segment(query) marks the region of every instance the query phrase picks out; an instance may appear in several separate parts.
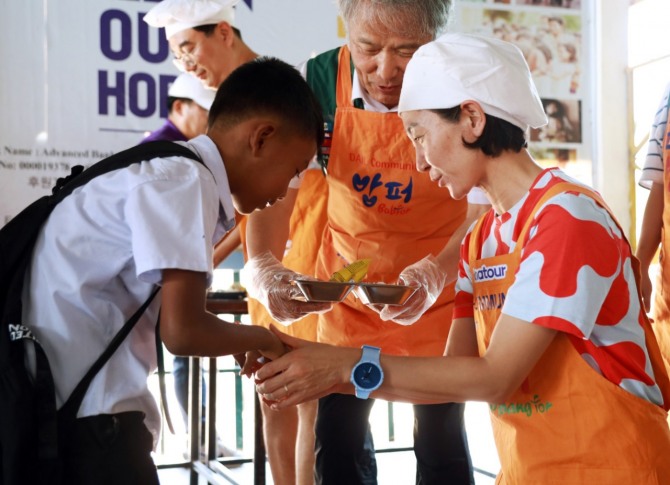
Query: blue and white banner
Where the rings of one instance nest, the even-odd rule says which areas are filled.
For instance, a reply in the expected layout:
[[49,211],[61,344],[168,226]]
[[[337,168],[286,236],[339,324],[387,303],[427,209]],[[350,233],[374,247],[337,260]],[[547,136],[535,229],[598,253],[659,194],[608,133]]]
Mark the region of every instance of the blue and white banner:
[[[162,31],[148,26],[141,18],[157,2],[146,0],[32,0],[4,2],[0,23],[0,58],[4,61],[0,74],[0,105],[3,111],[0,122],[0,227],[35,199],[49,192],[57,178],[68,174],[71,166],[79,164],[86,166],[106,156],[136,144],[146,133],[160,127],[166,115],[166,100],[168,87],[178,73],[171,61],[172,57]],[[242,32],[244,41],[258,54],[278,57],[297,65],[316,53],[338,46],[345,41],[335,5],[332,0],[243,0],[237,7],[235,24]]]

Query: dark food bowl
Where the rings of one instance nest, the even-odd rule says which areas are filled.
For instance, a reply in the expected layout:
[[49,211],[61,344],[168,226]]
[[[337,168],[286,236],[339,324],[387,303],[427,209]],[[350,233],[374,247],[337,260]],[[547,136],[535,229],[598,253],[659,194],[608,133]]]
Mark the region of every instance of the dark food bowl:
[[409,298],[415,293],[418,287],[412,286],[397,285],[380,283],[359,283],[356,288],[356,294],[361,301],[365,304],[384,305],[404,305]]
[[346,297],[353,287],[353,283],[345,282],[346,283],[325,281],[303,280],[299,279],[294,281],[301,291],[306,301],[315,302],[340,302]]

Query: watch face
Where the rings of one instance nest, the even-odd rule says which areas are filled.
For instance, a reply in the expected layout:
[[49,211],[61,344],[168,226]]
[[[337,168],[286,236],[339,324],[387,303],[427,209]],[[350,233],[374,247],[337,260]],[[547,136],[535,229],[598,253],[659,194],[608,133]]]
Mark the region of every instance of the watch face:
[[381,371],[376,365],[369,363],[362,363],[355,368],[353,376],[354,380],[358,386],[364,389],[368,389],[373,388],[379,384],[381,379]]

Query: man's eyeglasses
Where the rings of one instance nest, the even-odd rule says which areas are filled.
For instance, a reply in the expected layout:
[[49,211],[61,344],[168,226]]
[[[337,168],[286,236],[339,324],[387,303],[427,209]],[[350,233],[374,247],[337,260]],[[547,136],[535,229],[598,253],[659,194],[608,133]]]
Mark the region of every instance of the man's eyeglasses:
[[185,72],[189,69],[191,69],[196,65],[195,56],[198,47],[197,43],[194,48],[189,52],[181,52],[180,55],[174,55],[173,63],[181,72]]

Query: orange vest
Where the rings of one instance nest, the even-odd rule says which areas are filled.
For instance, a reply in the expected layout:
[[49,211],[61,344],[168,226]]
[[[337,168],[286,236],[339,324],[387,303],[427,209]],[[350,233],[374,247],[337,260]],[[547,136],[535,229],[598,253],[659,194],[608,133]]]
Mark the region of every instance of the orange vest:
[[[577,352],[565,334],[559,333],[522,384],[504,403],[489,404],[494,436],[501,464],[497,484],[539,485],[558,484],[670,484],[670,437],[665,410],[628,392],[599,375]],[[473,273],[483,267],[507,266],[506,276],[502,279],[473,282],[473,301],[501,301],[514,281],[527,234],[535,213],[551,197],[567,190],[580,192],[592,197],[602,206],[606,208],[599,196],[585,188],[568,183],[560,183],[548,190],[539,200],[520,233],[513,253],[476,260],[484,217],[479,220],[472,233],[469,246],[470,268]],[[475,305],[475,321],[480,355],[484,355],[501,312],[500,305]],[[655,377],[667,407],[670,402],[669,383],[655,339],[648,321],[644,319],[646,342]],[[636,273],[639,279],[639,264]]]
[[[328,169],[328,217],[317,265],[317,277],[325,279],[345,265],[361,258],[372,259],[365,281],[394,283],[404,268],[430,253],[438,254],[465,217],[468,202],[452,200],[447,191],[431,181],[428,174],[418,172],[415,167],[415,151],[404,130],[401,119],[395,114],[376,113],[355,108],[351,101],[352,81],[349,52],[346,46],[341,48],[339,55],[336,95],[337,103]],[[319,316],[318,340],[340,346],[360,347],[363,343],[378,346],[386,353],[405,355],[442,355],[450,326],[454,292],[451,284],[444,291],[433,307],[413,326],[404,326],[391,322],[384,322],[372,311],[350,294],[344,302],[336,304],[330,312]]]

